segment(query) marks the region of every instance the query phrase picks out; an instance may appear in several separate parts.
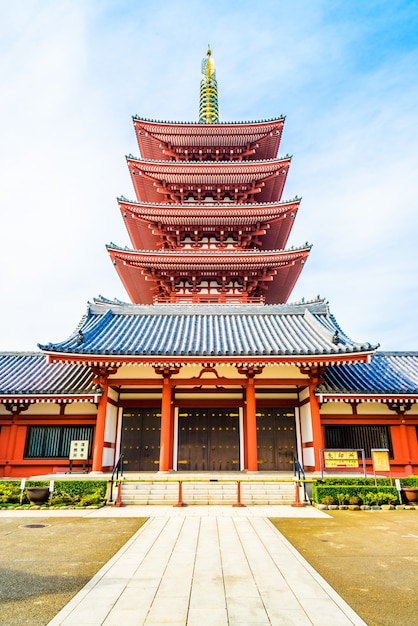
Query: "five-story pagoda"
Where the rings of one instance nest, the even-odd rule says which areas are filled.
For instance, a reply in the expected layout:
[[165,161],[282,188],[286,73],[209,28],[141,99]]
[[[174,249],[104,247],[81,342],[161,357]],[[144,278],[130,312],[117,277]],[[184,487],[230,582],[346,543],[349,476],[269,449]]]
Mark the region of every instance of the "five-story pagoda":
[[209,49],[202,63],[199,123],[172,123],[133,118],[140,158],[126,157],[137,200],[118,199],[133,248],[108,245],[108,252],[133,304],[99,298],[92,302],[74,334],[62,342],[40,346],[50,362],[78,363],[93,369],[98,399],[91,466],[94,471],[110,470],[122,453],[126,470],[144,471],[193,470],[229,471],[234,470],[289,470],[296,455],[306,469],[319,469],[320,450],[325,447],[319,405],[314,392],[327,366],[368,360],[374,349],[370,344],[353,342],[343,332],[330,313],[327,303],[322,299],[286,304],[310,251],[310,246],[285,249],[301,200],[281,201],[291,157],[277,157],[285,118],[255,122],[219,123],[215,65]]
[[291,157],[277,157],[284,121],[283,117],[266,121],[247,123],[219,123],[218,102],[214,61],[209,48],[202,64],[202,73],[199,124],[172,123],[151,121],[133,117],[141,158],[126,157],[137,200],[132,202],[120,197],[119,204],[134,249],[122,249],[114,245],[108,246],[109,253],[132,302],[139,304],[198,304],[283,303],[287,301],[309,253],[309,245],[294,250],[285,248],[299,205],[299,198],[282,203],[281,199]]

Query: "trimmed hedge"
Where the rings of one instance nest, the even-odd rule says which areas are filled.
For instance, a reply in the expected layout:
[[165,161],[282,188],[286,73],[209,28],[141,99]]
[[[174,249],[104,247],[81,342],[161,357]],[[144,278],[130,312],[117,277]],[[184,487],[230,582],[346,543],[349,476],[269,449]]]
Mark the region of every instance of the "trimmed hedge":
[[[350,504],[350,498],[358,497],[362,504],[390,504],[399,503],[399,495],[395,486],[390,486],[390,477],[381,477],[377,478],[377,487],[374,478],[363,478],[359,477],[351,478],[333,478],[320,479],[313,483],[312,492],[312,501],[318,504],[323,503],[323,498],[332,499],[332,504]],[[402,487],[410,486],[413,487],[418,486],[418,476],[412,476],[399,479]]]
[[[88,506],[98,504],[102,504],[105,500],[107,485],[107,481],[103,480],[54,480],[54,490],[47,505],[61,505]],[[26,487],[40,486],[45,487],[49,486],[49,481],[39,480],[27,480],[21,501],[20,481],[12,480],[0,480],[0,506],[24,504],[29,504],[26,494]]]

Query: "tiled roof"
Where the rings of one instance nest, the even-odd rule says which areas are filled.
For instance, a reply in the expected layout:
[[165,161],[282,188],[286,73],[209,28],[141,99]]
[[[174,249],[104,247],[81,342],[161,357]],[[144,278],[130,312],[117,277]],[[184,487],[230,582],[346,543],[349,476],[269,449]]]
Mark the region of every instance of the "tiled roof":
[[78,399],[79,396],[95,396],[98,392],[92,381],[93,375],[90,368],[82,364],[54,363],[48,364],[43,353],[39,352],[25,352],[17,353],[5,352],[0,354],[0,402],[24,395],[56,397],[76,395]]
[[418,352],[376,352],[371,359],[370,363],[354,363],[341,367],[330,367],[326,370],[323,384],[318,388],[317,392],[325,396],[330,395],[358,395],[365,394],[369,395],[408,394],[418,394]]
[[121,197],[118,201],[124,217],[129,217],[129,212],[144,219],[175,225],[193,224],[200,225],[233,225],[237,224],[244,225],[270,221],[285,217],[294,218],[300,203],[300,198],[284,202],[252,204],[238,204],[228,203],[227,205],[210,203],[204,204],[189,203],[172,205],[134,202]]
[[[256,147],[256,158],[273,158],[277,153],[284,121],[284,117],[256,122],[219,122],[215,124],[209,124],[177,122],[160,122],[144,119],[134,116],[133,120],[141,153],[144,158],[166,158],[171,159],[170,151],[179,147],[184,149],[192,147],[202,148],[215,150],[224,147],[240,148],[244,150],[250,145],[252,149]],[[165,148],[166,154],[162,153]]]
[[[78,331],[61,343],[51,343],[39,347],[50,354],[58,353],[71,355],[114,356],[115,363],[119,358],[148,357],[165,358],[212,357],[247,358],[282,357],[294,362],[306,363],[313,357],[324,355],[323,362],[334,362],[343,356],[366,355],[375,349],[368,343],[355,343],[344,334],[329,311],[327,304],[320,300],[310,303],[279,305],[153,305],[133,305],[101,300],[89,305],[85,316],[80,323]],[[316,358],[315,363],[322,359]]]

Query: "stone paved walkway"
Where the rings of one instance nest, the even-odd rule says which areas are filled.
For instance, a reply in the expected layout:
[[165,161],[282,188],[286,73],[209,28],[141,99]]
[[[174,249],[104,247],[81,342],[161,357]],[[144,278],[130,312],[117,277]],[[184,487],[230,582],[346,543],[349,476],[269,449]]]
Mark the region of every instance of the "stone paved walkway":
[[316,572],[269,521],[268,517],[314,517],[325,515],[310,507],[298,509],[285,506],[271,506],[236,508],[221,506],[198,506],[183,508],[149,507],[106,508],[89,514],[103,516],[150,516],[149,520],[59,613],[48,626],[162,626],[166,624],[190,626],[335,626],[362,625],[366,624]]

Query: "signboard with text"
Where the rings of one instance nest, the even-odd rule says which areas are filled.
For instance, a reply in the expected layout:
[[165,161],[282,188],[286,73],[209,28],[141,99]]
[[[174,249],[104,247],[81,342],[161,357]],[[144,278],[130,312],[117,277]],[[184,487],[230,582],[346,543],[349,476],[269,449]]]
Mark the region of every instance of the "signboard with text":
[[390,472],[389,453],[389,449],[372,449],[371,452],[372,456],[373,466],[374,472]]
[[76,460],[84,460],[88,459],[89,440],[72,440],[70,443],[70,449],[69,458],[71,461]]
[[358,468],[359,464],[357,451],[353,450],[334,450],[330,451],[326,450],[328,451],[324,451],[324,460],[326,468]]
[[324,448],[320,450],[320,463],[321,475],[323,476],[324,471],[333,472],[335,473],[340,472],[354,473],[358,471],[362,473],[366,478],[366,470],[365,453],[364,449],[350,449]]

